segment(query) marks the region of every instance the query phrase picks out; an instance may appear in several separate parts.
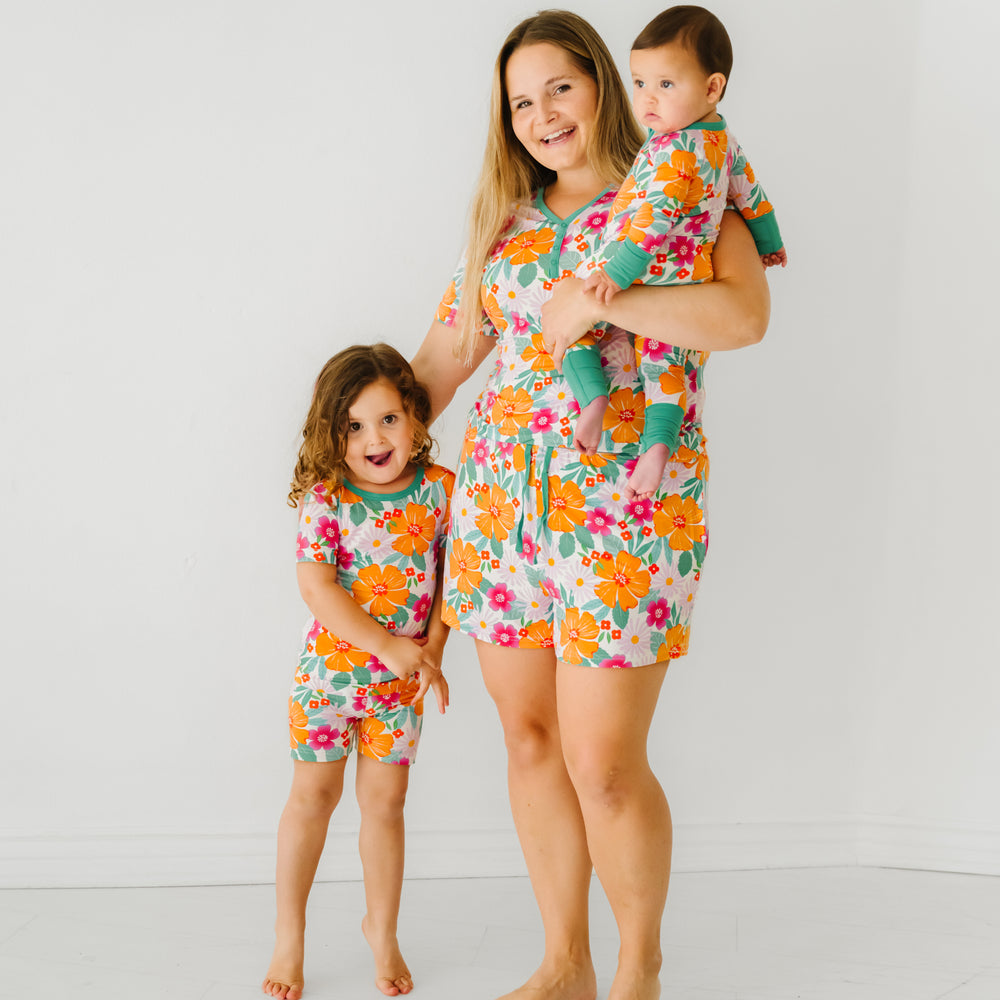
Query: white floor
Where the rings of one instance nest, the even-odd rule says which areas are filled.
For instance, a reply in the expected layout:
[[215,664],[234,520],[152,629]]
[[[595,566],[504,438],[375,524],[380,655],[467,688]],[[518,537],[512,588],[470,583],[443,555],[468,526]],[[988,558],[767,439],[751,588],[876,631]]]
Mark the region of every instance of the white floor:
[[[674,876],[663,933],[665,1000],[1000,1000],[1000,878],[852,868],[684,874]],[[139,1000],[256,1000],[269,955],[273,889],[269,886],[79,890],[8,890],[0,892],[0,998]],[[540,926],[527,879],[408,880],[404,893],[400,940],[417,983],[413,996],[433,1000],[488,1000],[518,985],[533,969],[541,950]],[[359,929],[363,898],[360,883],[327,883],[316,886],[311,904],[306,974],[307,1000],[376,998],[368,953]],[[595,881],[592,921],[600,996],[605,996],[613,973],[617,944],[613,920]]]

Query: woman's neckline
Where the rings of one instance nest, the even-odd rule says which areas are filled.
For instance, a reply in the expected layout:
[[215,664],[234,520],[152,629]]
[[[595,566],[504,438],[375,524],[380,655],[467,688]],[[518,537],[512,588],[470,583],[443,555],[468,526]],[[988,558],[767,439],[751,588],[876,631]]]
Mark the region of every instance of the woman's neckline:
[[594,197],[565,216],[559,216],[549,208],[545,201],[546,187],[540,187],[536,193],[534,206],[552,221],[561,226],[568,224],[593,205],[610,191],[615,189],[613,185],[606,185]]

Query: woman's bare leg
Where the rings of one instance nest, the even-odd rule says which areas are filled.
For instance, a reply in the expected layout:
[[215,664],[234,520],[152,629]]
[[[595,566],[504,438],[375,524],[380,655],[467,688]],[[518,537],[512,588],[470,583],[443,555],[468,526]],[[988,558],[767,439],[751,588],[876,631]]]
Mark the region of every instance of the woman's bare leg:
[[556,662],[552,650],[509,649],[477,641],[477,649],[486,686],[497,707],[504,732],[508,756],[508,780],[511,809],[545,930],[545,950],[542,965],[524,985],[501,1000],[596,1000],[596,981],[589,946],[588,897],[592,869],[580,808],[564,762],[556,710]]
[[410,767],[383,763],[359,753],[356,788],[361,814],[359,848],[363,866],[366,907],[362,928],[374,955],[376,987],[385,995],[392,996],[409,993],[413,987],[412,977],[398,947],[397,928],[404,869],[405,832],[404,827],[404,809]]
[[329,819],[341,796],[347,757],[337,762],[321,762],[293,761],[294,766],[292,787],[279,824],[277,843],[276,889],[277,917],[275,927],[276,941],[271,963],[261,988],[265,994],[285,1000],[300,1000],[303,988],[304,937],[307,900],[326,838]]
[[646,750],[647,736],[667,665],[663,663],[631,669],[596,669],[559,663],[557,674],[557,696],[564,754],[584,818],[590,852],[620,932],[619,966],[607,1000],[655,1000],[659,996],[660,930],[669,881],[672,840],[671,815],[662,789],[649,766]]

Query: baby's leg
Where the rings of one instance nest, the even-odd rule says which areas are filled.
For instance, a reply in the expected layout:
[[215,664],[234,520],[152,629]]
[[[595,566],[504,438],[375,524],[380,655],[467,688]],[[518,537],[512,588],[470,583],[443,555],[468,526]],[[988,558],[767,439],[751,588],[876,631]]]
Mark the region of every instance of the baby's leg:
[[577,450],[584,454],[592,454],[597,451],[603,431],[604,418],[609,400],[607,382],[602,370],[600,347],[592,334],[588,334],[566,351],[563,363],[563,373],[581,409],[574,428],[573,443]]
[[404,821],[403,814],[410,766],[382,762],[362,753],[358,755],[356,790],[361,813],[360,851],[363,868],[367,911],[361,926],[374,955],[376,987],[387,996],[409,993],[413,986],[412,977],[398,946],[397,927],[404,867]]
[[264,994],[284,1000],[299,1000],[303,990],[304,933],[307,900],[326,838],[329,819],[341,796],[347,756],[335,762],[314,762],[295,760],[292,788],[279,824],[276,879],[277,918],[275,926],[276,942],[270,966],[262,986]]

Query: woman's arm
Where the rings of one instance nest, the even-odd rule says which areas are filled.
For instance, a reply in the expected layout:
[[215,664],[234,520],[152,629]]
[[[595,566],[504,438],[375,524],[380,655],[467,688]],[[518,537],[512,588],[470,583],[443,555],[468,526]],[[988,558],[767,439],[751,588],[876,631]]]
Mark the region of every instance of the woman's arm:
[[542,319],[544,342],[558,365],[566,348],[601,320],[646,337],[689,349],[712,351],[735,349],[760,342],[767,328],[770,302],[765,273],[749,230],[736,213],[724,212],[720,234],[712,255],[714,278],[709,284],[670,286],[635,285],[617,294],[607,306],[583,291],[583,281],[565,278],[555,286],[552,298],[543,306]]
[[453,397],[458,387],[468,379],[495,347],[496,341],[493,337],[481,336],[477,342],[471,366],[453,354],[456,337],[455,330],[435,319],[411,364],[417,378],[428,390],[431,400],[431,423],[441,414]]

